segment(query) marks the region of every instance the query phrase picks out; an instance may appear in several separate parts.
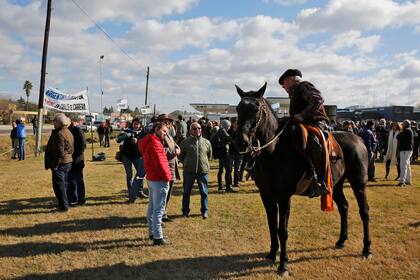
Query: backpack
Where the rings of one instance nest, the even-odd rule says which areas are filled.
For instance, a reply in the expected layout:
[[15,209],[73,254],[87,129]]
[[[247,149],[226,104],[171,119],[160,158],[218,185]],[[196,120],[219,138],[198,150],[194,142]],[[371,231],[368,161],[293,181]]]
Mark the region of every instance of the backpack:
[[216,133],[211,139],[210,141],[212,148],[212,155],[213,159],[219,159],[223,153],[223,144],[222,139],[220,133],[220,128]]

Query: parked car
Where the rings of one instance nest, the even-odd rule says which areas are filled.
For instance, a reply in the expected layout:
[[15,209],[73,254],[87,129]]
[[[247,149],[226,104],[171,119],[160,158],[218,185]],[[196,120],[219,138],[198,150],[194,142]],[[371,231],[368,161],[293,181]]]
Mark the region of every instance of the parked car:
[[93,124],[93,126],[97,128],[104,122],[106,121],[94,121]]
[[84,123],[80,124],[79,123],[79,127],[82,131],[86,132],[95,131],[97,130],[97,127],[95,126],[91,126],[91,124],[89,123],[82,122]]

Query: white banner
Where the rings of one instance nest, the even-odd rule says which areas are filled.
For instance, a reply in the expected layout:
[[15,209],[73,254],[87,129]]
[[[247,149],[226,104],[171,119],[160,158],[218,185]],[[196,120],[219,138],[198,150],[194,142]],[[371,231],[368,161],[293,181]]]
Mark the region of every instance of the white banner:
[[71,94],[69,93],[65,93],[57,89],[52,88],[48,88],[44,96],[44,107],[49,108],[64,112],[75,113],[89,113],[89,106],[87,94],[87,89],[80,92]]
[[117,102],[117,110],[120,111],[122,110],[120,109],[128,109],[128,101],[125,97],[124,99],[119,99]]

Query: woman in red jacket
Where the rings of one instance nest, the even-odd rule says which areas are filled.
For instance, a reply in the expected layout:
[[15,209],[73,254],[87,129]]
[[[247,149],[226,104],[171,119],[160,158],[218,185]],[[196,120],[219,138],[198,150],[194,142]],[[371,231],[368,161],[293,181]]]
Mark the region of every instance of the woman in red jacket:
[[165,207],[166,199],[169,187],[169,182],[172,178],[166,154],[163,147],[162,142],[168,132],[168,129],[166,125],[162,123],[156,123],[153,130],[153,133],[146,135],[138,144],[139,149],[143,157],[149,191],[149,200],[147,216],[149,231],[149,237],[154,241],[153,245],[167,245],[169,242],[163,238],[162,225],[162,218]]

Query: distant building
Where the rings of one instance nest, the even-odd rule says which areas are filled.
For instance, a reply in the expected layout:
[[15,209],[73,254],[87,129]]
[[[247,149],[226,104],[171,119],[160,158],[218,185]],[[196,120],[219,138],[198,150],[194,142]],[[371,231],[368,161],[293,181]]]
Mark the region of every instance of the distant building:
[[[223,118],[233,118],[237,117],[236,106],[238,105],[222,104],[194,103],[191,103],[190,106],[191,106],[205,117],[213,120]],[[277,113],[277,117],[281,118],[289,116],[289,112],[290,100],[288,97],[266,97],[267,102],[270,104],[272,109]],[[328,116],[332,120],[336,120],[337,105],[324,105]]]
[[386,120],[397,121],[402,121],[406,119],[415,120],[419,121],[419,114],[414,111],[414,107],[410,106],[386,106],[382,107],[363,108],[353,109],[337,109],[337,118],[339,121],[348,120],[353,120],[355,121],[365,119],[378,119],[385,118]]

